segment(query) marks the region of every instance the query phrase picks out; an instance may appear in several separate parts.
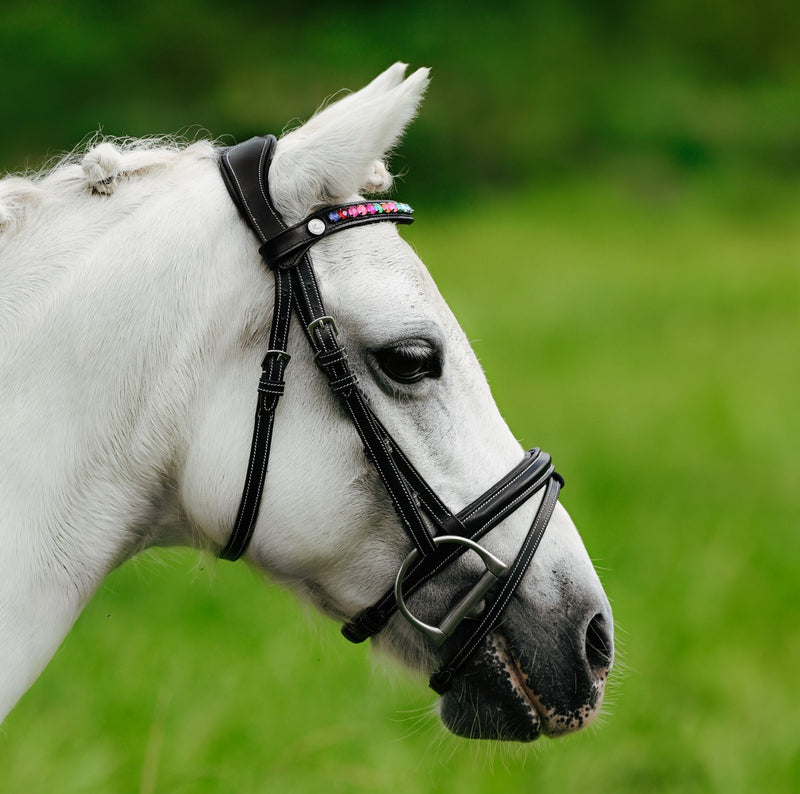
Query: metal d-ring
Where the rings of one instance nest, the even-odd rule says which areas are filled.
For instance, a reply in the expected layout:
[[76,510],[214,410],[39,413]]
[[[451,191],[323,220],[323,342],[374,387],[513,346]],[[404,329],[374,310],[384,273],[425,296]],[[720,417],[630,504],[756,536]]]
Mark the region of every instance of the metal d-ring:
[[500,559],[471,539],[459,536],[445,535],[432,538],[434,545],[449,544],[465,546],[476,552],[486,566],[486,570],[481,577],[465,596],[449,610],[438,626],[428,625],[412,614],[405,603],[402,592],[402,585],[405,574],[420,554],[417,549],[412,550],[402,564],[396,578],[394,592],[399,612],[414,626],[424,634],[437,646],[442,645],[464,619],[471,616],[474,609],[478,607],[486,594],[509,569]]

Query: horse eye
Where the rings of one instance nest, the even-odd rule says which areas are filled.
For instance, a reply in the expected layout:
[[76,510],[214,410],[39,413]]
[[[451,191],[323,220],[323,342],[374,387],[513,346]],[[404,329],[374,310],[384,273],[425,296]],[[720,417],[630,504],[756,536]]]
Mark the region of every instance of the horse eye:
[[405,342],[376,351],[375,356],[382,371],[394,381],[407,384],[418,382],[425,378],[438,378],[441,374],[441,362],[437,351],[430,343],[421,341]]

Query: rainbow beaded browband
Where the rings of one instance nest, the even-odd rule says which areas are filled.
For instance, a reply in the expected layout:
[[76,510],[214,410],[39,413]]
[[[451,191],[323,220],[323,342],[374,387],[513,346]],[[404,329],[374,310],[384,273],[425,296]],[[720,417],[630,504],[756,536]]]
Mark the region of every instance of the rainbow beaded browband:
[[[553,513],[563,481],[555,471],[549,455],[537,449],[529,450],[506,476],[457,513],[453,513],[428,484],[372,410],[348,361],[348,353],[339,341],[336,323],[325,311],[309,252],[312,245],[331,233],[376,222],[412,223],[413,211],[409,205],[392,201],[363,201],[321,209],[288,229],[270,197],[268,177],[276,140],[273,136],[258,137],[220,152],[220,168],[231,197],[260,242],[259,252],[275,276],[275,302],[268,349],[263,359],[251,450],[243,493],[233,530],[220,556],[234,561],[244,553],[254,532],[267,469],[276,406],[285,389],[284,372],[290,358],[287,349],[292,311],[298,316],[317,363],[360,437],[367,459],[373,464],[412,546],[393,583],[379,600],[353,617],[342,629],[345,638],[358,643],[382,630],[397,611],[425,636],[442,665],[430,678],[430,686],[440,694],[450,688],[454,678],[491,631],[497,627],[507,605],[526,572]],[[412,614],[404,601],[469,548],[482,559],[485,571],[466,593],[447,609],[438,626],[425,624]],[[516,558],[507,565],[476,542],[542,488],[545,493]]]
[[340,207],[329,208],[327,215],[329,221],[333,223],[350,218],[362,217],[368,215],[376,215],[398,213],[413,214],[414,210],[410,205],[403,203],[390,201],[386,202],[376,202],[356,203],[344,205]]

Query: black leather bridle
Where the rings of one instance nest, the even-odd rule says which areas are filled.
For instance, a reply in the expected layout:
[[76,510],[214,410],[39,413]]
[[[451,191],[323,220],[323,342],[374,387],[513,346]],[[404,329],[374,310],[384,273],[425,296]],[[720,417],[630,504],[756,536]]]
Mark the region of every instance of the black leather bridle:
[[[220,151],[220,168],[231,197],[261,244],[259,251],[275,277],[275,302],[268,349],[263,359],[252,444],[243,493],[232,533],[219,556],[234,561],[245,552],[255,527],[266,474],[276,407],[284,389],[284,372],[289,359],[287,344],[293,308],[299,318],[317,363],[361,438],[366,456],[378,472],[398,516],[413,545],[393,584],[378,601],[352,618],[341,630],[347,639],[359,643],[382,630],[397,610],[436,645],[443,645],[459,626],[456,649],[430,680],[431,687],[441,694],[449,688],[453,678],[499,621],[531,561],[554,510],[563,481],[553,468],[549,455],[537,449],[529,450],[514,469],[470,504],[455,514],[442,502],[373,413],[348,362],[348,353],[339,341],[335,320],[326,313],[309,253],[313,244],[332,233],[375,222],[412,223],[414,211],[406,204],[382,201],[327,207],[288,228],[272,202],[268,186],[269,167],[277,144],[274,137],[265,135]],[[410,612],[404,600],[468,549],[477,552],[487,569],[470,591],[451,607],[437,627],[425,624]],[[545,494],[515,560],[508,566],[476,542],[541,488]],[[467,631],[464,619],[473,621]]]

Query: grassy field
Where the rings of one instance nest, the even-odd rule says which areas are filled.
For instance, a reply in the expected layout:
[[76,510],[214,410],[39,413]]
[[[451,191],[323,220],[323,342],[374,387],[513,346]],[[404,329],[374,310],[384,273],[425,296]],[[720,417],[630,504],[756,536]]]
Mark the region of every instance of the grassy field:
[[151,792],[454,792],[581,791],[604,792],[787,792],[800,790],[800,707],[796,679],[800,650],[797,614],[800,500],[797,495],[800,386],[800,190],[763,184],[727,186],[720,195],[703,186],[651,190],[602,182],[542,187],[530,194],[462,207],[448,215],[418,206],[420,221],[405,233],[424,257],[474,343],[504,414],[525,444],[547,448],[568,481],[563,497],[601,573],[615,610],[620,652],[604,715],[589,731],[557,742],[541,741],[531,748],[471,743],[448,736],[432,714],[434,696],[424,685],[341,640],[336,629],[245,569],[181,551],[147,554],[111,575],[47,670],[6,722],[0,735],[0,791],[12,793]]

